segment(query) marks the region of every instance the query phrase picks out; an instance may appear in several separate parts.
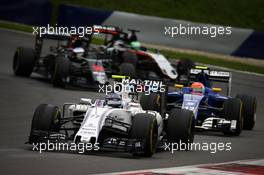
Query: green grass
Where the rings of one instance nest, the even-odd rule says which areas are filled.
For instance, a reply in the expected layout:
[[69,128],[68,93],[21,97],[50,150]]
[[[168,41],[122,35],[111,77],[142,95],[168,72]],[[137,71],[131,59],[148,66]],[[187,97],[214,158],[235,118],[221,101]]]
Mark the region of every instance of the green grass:
[[25,32],[32,33],[33,31],[32,26],[28,25],[21,24],[17,23],[8,22],[4,21],[0,21],[0,27],[3,28],[11,29]]
[[53,3],[57,5],[61,2],[102,9],[107,10],[116,10],[135,13],[177,19],[181,19],[190,21],[214,24],[217,24],[229,26],[247,28],[252,28],[259,31],[264,31],[264,0],[151,0],[153,1],[145,0],[112,0],[114,1],[96,0],[53,0]]
[[[161,53],[170,58],[182,59],[187,58],[192,60],[196,62],[213,65],[230,68],[245,71],[254,72],[264,74],[264,68],[260,66],[250,65],[242,63],[235,61],[224,60],[219,58],[211,57],[202,55],[185,53],[168,51],[166,50],[161,50]],[[32,33],[32,26],[19,24],[15,23],[0,21],[0,26],[1,28],[5,28]],[[101,44],[103,43],[102,39],[96,38],[94,38],[93,43],[96,44]],[[154,49],[150,48],[150,50],[157,50],[155,49]]]
[[195,62],[204,63],[202,64],[207,64],[224,67],[238,70],[252,72],[263,74],[264,74],[264,67],[254,65],[250,65],[248,64],[235,61],[226,60],[219,58],[215,57],[211,57],[203,55],[200,55],[188,53],[174,52],[165,50],[161,50],[161,53],[168,57],[169,58],[185,59],[187,58],[192,60]]

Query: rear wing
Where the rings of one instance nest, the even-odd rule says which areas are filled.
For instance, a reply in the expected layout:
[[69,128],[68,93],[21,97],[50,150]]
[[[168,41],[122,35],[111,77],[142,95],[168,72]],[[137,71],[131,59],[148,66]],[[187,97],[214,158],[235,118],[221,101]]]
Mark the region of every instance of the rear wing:
[[69,34],[64,34],[50,33],[48,34],[47,32],[46,34],[42,34],[40,37],[40,35],[36,35],[36,38],[46,39],[55,40],[66,40],[70,38],[72,36]]
[[35,57],[40,57],[43,45],[43,41],[46,40],[54,40],[58,41],[58,43],[61,41],[66,41],[70,39],[71,35],[69,34],[62,34],[64,35],[55,33],[50,33],[48,34],[43,34],[40,36],[41,35],[36,35],[35,42]]
[[78,38],[78,37],[82,39],[82,41],[87,41],[85,42],[90,43],[92,35],[93,34],[85,34],[84,36],[80,37],[80,35],[76,34],[64,33],[66,34],[50,33],[48,33],[40,35],[36,35],[35,42],[35,51],[36,57],[39,57],[41,53],[43,45],[43,42],[46,40],[52,40],[57,41],[57,45],[59,46],[61,42],[67,42],[74,39],[74,38]]
[[108,34],[117,35],[121,33],[122,33],[120,29],[118,27],[112,26],[107,26],[95,25],[93,26],[95,33],[100,34]]
[[196,67],[191,69],[190,72],[190,79],[191,81],[196,80],[201,73],[203,73],[207,75],[210,82],[215,82],[226,83],[228,84],[227,91],[227,95],[230,96],[231,94],[232,75],[232,73],[228,71],[216,70],[211,70],[207,67],[203,66],[196,66]]
[[[93,27],[95,31],[99,34],[101,33],[102,34],[113,34],[111,35],[127,34],[128,36],[128,33],[123,31],[123,29],[119,27],[115,26],[112,26],[108,25],[110,26],[104,25],[105,26],[99,25],[94,25]],[[141,31],[139,30],[128,28],[127,30],[132,33],[137,33]]]

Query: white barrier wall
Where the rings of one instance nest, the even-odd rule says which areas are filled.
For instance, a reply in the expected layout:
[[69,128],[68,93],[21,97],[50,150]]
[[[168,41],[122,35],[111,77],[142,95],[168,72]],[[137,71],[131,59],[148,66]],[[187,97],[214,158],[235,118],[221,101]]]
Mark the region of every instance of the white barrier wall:
[[231,28],[232,33],[229,35],[225,35],[217,36],[213,38],[208,35],[175,35],[172,37],[165,35],[165,27],[173,26],[186,25],[190,24],[190,26],[209,27],[213,25],[207,25],[180,20],[176,20],[149,16],[120,12],[116,11],[111,14],[110,17],[105,20],[103,24],[108,25],[114,25],[119,26],[126,29],[128,28],[137,29],[141,31],[138,35],[140,40],[144,42],[149,43],[168,46],[180,48],[184,48],[203,51],[225,54],[232,54],[253,32],[253,30],[247,29]]

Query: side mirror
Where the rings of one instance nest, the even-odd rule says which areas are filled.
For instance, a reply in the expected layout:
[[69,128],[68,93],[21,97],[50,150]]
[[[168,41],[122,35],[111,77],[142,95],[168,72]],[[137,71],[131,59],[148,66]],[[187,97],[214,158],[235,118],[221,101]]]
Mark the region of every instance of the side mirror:
[[223,90],[220,88],[212,88],[212,91],[215,92],[221,92]]
[[174,87],[177,88],[182,89],[184,86],[181,84],[175,84]]

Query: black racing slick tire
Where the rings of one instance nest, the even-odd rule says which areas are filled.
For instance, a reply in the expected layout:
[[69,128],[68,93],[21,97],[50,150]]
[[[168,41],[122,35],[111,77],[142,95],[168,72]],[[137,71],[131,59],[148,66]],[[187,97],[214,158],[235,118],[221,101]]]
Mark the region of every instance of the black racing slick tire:
[[178,63],[176,68],[177,70],[177,72],[179,76],[184,75],[189,76],[190,70],[191,68],[195,67],[195,64],[192,60],[188,59],[181,59]]
[[257,101],[256,97],[251,96],[242,94],[239,94],[235,97],[242,101],[242,107],[243,125],[243,129],[246,130],[252,130],[254,128],[256,121],[256,115]]
[[[60,124],[59,123],[61,116],[61,115],[60,111],[58,107],[51,104],[40,104],[36,109],[34,113],[31,125],[31,129],[30,134],[29,143],[39,142],[41,137],[40,135],[41,132],[46,133],[55,132],[59,132],[60,128]],[[35,133],[37,132],[38,134]]]
[[137,64],[138,58],[136,54],[132,52],[126,51],[122,53],[123,64],[124,63],[131,63],[135,65]]
[[13,70],[14,74],[18,76],[22,76],[26,77],[30,76],[33,70],[35,62],[35,58],[34,49],[30,48],[18,47],[14,55],[13,60]]
[[55,87],[65,87],[67,77],[69,73],[70,63],[70,61],[66,58],[62,57],[64,56],[60,56],[55,59],[55,64],[54,71],[52,75],[52,82]]
[[[147,113],[141,113],[135,115],[132,121],[131,135],[131,139],[133,139],[141,141],[142,144],[143,142],[143,149],[142,154],[139,154],[140,156],[149,157],[151,157],[156,151],[158,136],[158,129],[157,122],[156,118],[152,115]],[[134,155],[138,155],[138,154],[134,154]]]
[[231,98],[233,99],[228,99],[224,102],[223,109],[223,114],[226,118],[226,119],[231,121],[232,120],[236,120],[236,129],[234,130],[228,130],[224,131],[224,133],[225,135],[238,136],[241,134],[243,128],[243,124],[242,107],[242,103],[240,99],[236,98]]
[[188,150],[188,146],[186,146],[186,144],[191,143],[193,143],[194,137],[195,124],[193,112],[189,110],[183,109],[177,109],[175,108],[170,111],[169,116],[167,123],[167,129],[166,127],[167,133],[167,138],[168,142],[179,143],[183,143],[185,144],[185,148],[182,149]]
[[156,93],[151,93],[148,95],[144,93],[142,93],[140,97],[140,103],[143,110],[150,110],[160,112],[160,107],[161,103],[160,94]]
[[134,64],[130,63],[122,63],[120,66],[120,74],[125,76],[129,76],[131,78],[136,78],[136,68]]

